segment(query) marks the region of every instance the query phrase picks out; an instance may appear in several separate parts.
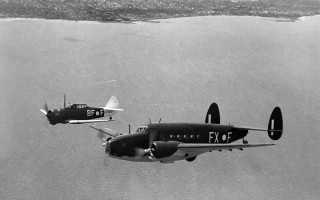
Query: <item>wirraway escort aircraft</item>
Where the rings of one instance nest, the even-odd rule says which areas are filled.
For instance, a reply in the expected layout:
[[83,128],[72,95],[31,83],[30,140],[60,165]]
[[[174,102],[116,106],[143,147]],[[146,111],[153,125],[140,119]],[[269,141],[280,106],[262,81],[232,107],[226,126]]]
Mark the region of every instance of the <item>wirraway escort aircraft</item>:
[[[50,124],[54,125],[58,123],[67,124],[67,123],[72,124],[94,123],[95,122],[107,122],[112,120],[112,116],[118,111],[122,111],[124,110],[119,108],[119,102],[116,96],[112,96],[108,102],[105,107],[90,107],[85,104],[70,104],[66,107],[66,97],[64,94],[64,108],[57,109],[53,109],[49,110],[46,102],[44,105],[44,109],[39,109],[47,118]],[[102,119],[98,120],[95,118],[100,118],[103,117],[109,117],[109,119]]]
[[[266,131],[272,140],[277,140],[281,137],[283,128],[282,114],[279,107],[275,107],[270,117],[267,129],[237,126],[220,124],[220,116],[219,109],[216,103],[212,103],[206,115],[205,123],[166,123],[150,124],[146,126],[141,126],[133,133],[125,134],[121,134],[117,131],[106,128],[100,128],[90,125],[89,126],[99,131],[98,136],[103,142],[105,148],[105,152],[111,157],[125,160],[143,162],[159,161],[163,163],[172,163],[178,160],[194,161],[198,155],[207,152],[227,150],[233,151],[233,149],[242,150],[245,148],[255,147],[270,146],[275,144],[250,144],[244,139],[249,130],[256,131]],[[242,138],[242,143],[236,144],[232,143]]]

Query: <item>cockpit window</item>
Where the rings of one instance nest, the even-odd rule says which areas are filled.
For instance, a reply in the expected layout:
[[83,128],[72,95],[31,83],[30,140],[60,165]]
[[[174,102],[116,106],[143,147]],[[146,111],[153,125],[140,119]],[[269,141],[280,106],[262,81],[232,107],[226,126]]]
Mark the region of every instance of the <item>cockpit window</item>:
[[138,127],[136,131],[137,133],[142,132],[147,132],[148,128],[147,126],[142,126]]
[[67,108],[68,107],[72,109],[81,109],[89,107],[86,105],[88,104],[71,104],[73,105],[68,104]]

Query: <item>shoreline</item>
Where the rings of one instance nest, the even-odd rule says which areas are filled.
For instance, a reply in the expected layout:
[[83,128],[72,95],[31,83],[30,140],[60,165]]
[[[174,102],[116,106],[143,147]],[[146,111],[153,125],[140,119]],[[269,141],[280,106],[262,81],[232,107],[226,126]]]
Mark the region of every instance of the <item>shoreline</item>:
[[316,15],[320,15],[320,6],[314,2],[310,4],[303,1],[299,3],[291,2],[282,2],[285,0],[274,0],[271,2],[264,0],[250,1],[252,0],[236,1],[225,0],[201,1],[193,1],[167,0],[148,1],[132,0],[131,2],[112,0],[105,1],[103,0],[81,1],[64,1],[54,0],[50,1],[6,0],[0,0],[0,18],[32,18],[55,19],[74,21],[94,21],[104,23],[132,23],[138,21],[145,22],[158,23],[157,20],[164,19],[203,16],[251,16],[266,17],[280,19],[286,19],[280,21],[295,21],[302,17]]
[[258,17],[262,19],[273,19],[277,22],[297,22],[295,21],[306,19],[304,18],[315,17],[320,16],[320,14],[318,15],[314,15],[302,16],[298,18],[292,19],[293,18],[277,17],[262,16],[256,15],[208,15],[188,16],[167,17],[158,18],[142,19],[134,19],[129,21],[121,20],[123,21],[118,20],[114,21],[109,21],[89,20],[80,20],[62,19],[64,18],[59,19],[43,18],[39,18],[33,17],[35,18],[27,17],[20,17],[22,16],[16,17],[8,17],[0,16],[0,20],[8,20],[12,21],[27,20],[43,20],[62,21],[79,22],[84,23],[88,22],[99,23],[110,23],[129,24],[133,24],[136,22],[158,23],[162,23],[158,20],[172,19],[185,18],[207,17]]

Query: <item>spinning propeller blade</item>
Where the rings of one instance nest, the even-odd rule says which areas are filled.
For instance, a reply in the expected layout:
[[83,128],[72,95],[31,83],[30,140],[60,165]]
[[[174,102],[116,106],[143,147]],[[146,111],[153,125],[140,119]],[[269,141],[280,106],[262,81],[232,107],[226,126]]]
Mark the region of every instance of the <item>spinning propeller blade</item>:
[[150,154],[150,149],[148,148],[149,149],[145,149],[137,147],[136,149],[135,147],[135,156],[142,157]]
[[[49,109],[47,103],[44,103],[43,109],[40,109],[41,112],[46,116],[47,120],[47,122],[51,123],[50,122],[50,121],[48,113]],[[48,123],[46,123],[45,126],[48,130]]]
[[48,106],[46,102],[44,105],[44,109],[47,113],[48,109]]
[[107,140],[104,133],[100,131],[97,133],[97,137],[102,141],[102,146],[105,147],[106,147]]
[[45,109],[40,109],[40,110],[43,114],[47,116],[48,108],[48,106],[46,102],[43,107]]

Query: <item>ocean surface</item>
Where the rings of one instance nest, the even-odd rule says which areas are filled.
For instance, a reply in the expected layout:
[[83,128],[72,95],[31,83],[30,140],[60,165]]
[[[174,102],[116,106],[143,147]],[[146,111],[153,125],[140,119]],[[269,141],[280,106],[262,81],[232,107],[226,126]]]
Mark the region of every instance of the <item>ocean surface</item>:
[[[0,19],[0,199],[53,199],[244,199],[320,199],[320,193],[320,80],[320,16],[307,17],[294,22],[278,22],[273,18],[214,16],[204,17],[165,19],[157,23],[138,22],[133,24],[61,21],[57,20]],[[98,125],[127,132],[129,123],[132,128],[149,123],[149,117],[153,123],[164,122],[204,122],[208,107],[214,101],[220,106],[221,123],[266,128],[272,110],[276,105],[281,107],[284,120],[284,134],[275,146],[234,151],[213,152],[200,155],[194,162],[180,161],[173,164],[127,162],[107,157],[94,130],[85,125],[48,125],[40,110],[46,101],[51,109],[62,107],[64,92],[69,103],[86,103],[92,106],[104,106],[112,94],[117,96],[124,111],[113,117],[117,121]],[[264,132],[250,132],[246,139],[251,143],[273,143]]]

